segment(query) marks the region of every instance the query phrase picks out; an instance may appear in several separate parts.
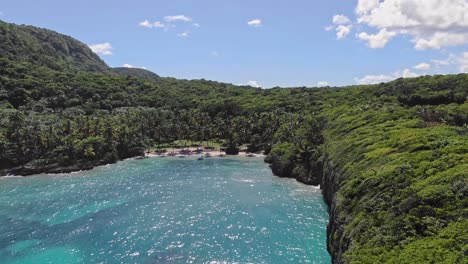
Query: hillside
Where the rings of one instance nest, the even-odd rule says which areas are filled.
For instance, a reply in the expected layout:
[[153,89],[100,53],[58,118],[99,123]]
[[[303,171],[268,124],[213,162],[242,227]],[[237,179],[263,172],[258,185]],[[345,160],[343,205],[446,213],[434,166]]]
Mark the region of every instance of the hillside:
[[13,24],[0,21],[0,56],[2,58],[17,61],[23,61],[32,63],[36,65],[41,65],[59,71],[80,71],[110,73],[109,67],[95,54],[91,51],[87,45],[71,37],[63,35],[53,31],[32,26],[26,26]]
[[132,68],[120,67],[116,67],[111,69],[112,72],[118,74],[116,75],[125,76],[129,76],[144,79],[152,79],[159,78],[159,75],[156,74],[148,70],[139,68]]
[[[124,69],[123,77],[97,69],[100,60],[81,60],[79,54],[89,52],[85,47],[79,53],[60,51],[73,44],[56,44],[57,53],[47,51],[53,41],[38,45],[46,40],[61,39],[62,35],[44,30],[37,37],[23,27],[2,23],[2,28],[12,28],[7,35],[9,39],[26,39],[36,47],[28,50],[22,41],[9,43],[6,49],[0,46],[0,175],[12,174],[28,175],[44,172],[66,172],[89,168],[142,154],[147,149],[154,149],[178,140],[202,141],[212,139],[234,154],[243,145],[253,152],[264,150],[275,174],[282,177],[291,177],[308,184],[320,185],[330,209],[330,220],[328,226],[328,249],[335,263],[464,263],[468,251],[466,230],[468,215],[468,74],[442,75],[397,80],[383,84],[334,88],[277,88],[268,90],[204,80],[179,80],[172,78],[154,78],[148,73],[133,75],[134,69]],[[94,70],[82,70],[88,66]]]

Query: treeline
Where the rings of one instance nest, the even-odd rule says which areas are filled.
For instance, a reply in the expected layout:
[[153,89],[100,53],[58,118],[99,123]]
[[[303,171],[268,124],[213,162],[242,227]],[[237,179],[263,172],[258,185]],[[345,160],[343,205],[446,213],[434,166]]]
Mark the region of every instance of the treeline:
[[279,109],[290,112],[302,111],[309,106],[314,104],[315,91],[303,88],[291,89],[280,89],[264,90],[247,86],[236,86],[229,84],[203,80],[179,80],[171,78],[142,79],[128,76],[124,77],[105,74],[82,72],[76,73],[63,71],[58,71],[26,62],[17,62],[0,58],[0,102],[16,109],[27,110],[43,113],[53,113],[60,112],[66,109],[79,109],[90,115],[97,110],[104,110],[111,111],[124,107],[143,107],[173,109],[197,109],[209,113],[213,116],[220,112],[226,112],[231,115],[239,115],[272,111]]
[[[6,108],[0,109],[0,169],[7,170],[13,168],[12,173],[27,174],[49,171],[66,171],[76,169],[90,168],[96,165],[112,163],[118,160],[143,154],[146,149],[169,144],[177,140],[199,141],[220,141],[228,154],[237,154],[241,145],[246,145],[248,151],[253,152],[263,151],[268,153],[274,144],[296,138],[297,133],[304,133],[303,114],[294,114],[277,110],[272,112],[254,113],[247,115],[232,115],[228,112],[220,112],[216,115],[194,109],[186,110],[182,109],[174,110],[138,107],[140,108],[120,108],[111,112],[99,110],[88,116],[84,111],[76,109],[67,109],[59,113],[47,114]],[[303,145],[308,144],[304,140]]]

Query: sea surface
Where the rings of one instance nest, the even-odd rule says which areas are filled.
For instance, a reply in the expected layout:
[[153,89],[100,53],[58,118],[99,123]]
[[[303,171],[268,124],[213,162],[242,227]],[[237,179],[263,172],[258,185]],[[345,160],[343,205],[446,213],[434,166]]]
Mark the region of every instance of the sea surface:
[[194,158],[152,158],[141,160],[128,160],[87,171],[68,174],[0,178],[0,263],[36,264],[47,263],[279,263],[330,263],[331,259],[326,249],[327,207],[318,188],[303,185],[291,179],[283,179],[273,176],[271,171],[261,158],[227,157],[201,160]]

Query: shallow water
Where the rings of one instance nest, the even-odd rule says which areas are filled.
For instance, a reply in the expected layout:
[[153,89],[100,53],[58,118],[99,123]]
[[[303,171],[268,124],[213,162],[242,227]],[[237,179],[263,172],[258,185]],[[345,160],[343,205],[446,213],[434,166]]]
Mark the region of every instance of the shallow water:
[[293,180],[274,177],[266,164],[259,158],[230,157],[226,158],[211,158],[200,161],[192,158],[154,158],[142,160],[128,160],[85,172],[57,175],[42,175],[35,177],[0,177],[0,263],[227,263],[331,263],[330,257],[326,249],[327,208],[318,189],[300,184]]

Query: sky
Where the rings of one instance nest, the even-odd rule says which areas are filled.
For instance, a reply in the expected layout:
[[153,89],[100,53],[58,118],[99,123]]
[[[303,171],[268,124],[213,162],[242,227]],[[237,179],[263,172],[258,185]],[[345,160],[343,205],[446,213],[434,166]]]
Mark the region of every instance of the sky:
[[31,25],[51,29],[73,37],[87,44],[111,67],[136,67],[148,69],[162,76],[184,79],[204,79],[262,87],[337,86],[378,83],[402,77],[407,78],[430,74],[454,74],[468,71],[468,0],[248,0],[126,0],[82,0],[78,1],[50,0],[33,1],[29,0],[0,0],[0,20],[13,23]]

